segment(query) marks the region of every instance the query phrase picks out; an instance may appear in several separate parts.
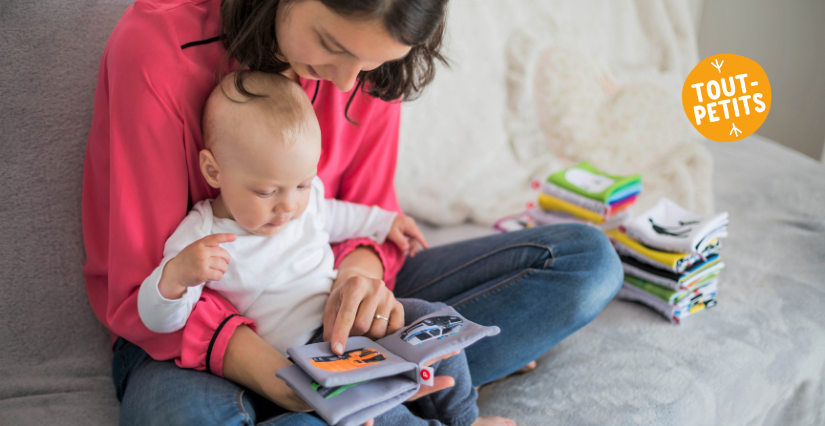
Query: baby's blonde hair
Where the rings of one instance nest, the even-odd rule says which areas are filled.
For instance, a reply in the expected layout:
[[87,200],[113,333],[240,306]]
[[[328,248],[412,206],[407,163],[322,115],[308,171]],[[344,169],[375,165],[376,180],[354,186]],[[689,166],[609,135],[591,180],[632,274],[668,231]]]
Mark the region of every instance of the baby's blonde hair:
[[241,126],[263,126],[281,143],[292,145],[303,139],[317,139],[304,137],[320,131],[312,106],[302,88],[297,84],[283,75],[254,72],[246,75],[245,82],[250,90],[264,96],[254,98],[246,96],[238,92],[234,84],[234,75],[230,74],[223,78],[207,99],[203,115],[203,135],[204,147],[209,150],[216,156],[223,156],[232,149],[229,145],[237,145],[246,142],[237,137],[237,129]]

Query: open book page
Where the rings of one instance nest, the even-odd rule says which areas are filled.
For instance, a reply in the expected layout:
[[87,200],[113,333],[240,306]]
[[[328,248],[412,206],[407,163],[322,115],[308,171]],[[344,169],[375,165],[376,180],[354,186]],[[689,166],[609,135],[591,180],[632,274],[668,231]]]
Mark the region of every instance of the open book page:
[[380,345],[389,351],[416,365],[420,365],[430,360],[464,348],[484,337],[498,334],[501,330],[495,326],[483,326],[470,321],[463,317],[450,306],[423,317],[394,333],[376,341]]
[[317,383],[325,388],[329,388],[367,381],[377,378],[397,375],[409,372],[414,372],[417,368],[416,364],[407,361],[367,337],[349,337],[343,355],[336,355],[331,351],[330,342],[325,342],[297,347],[289,348],[288,353],[293,363],[299,366]]

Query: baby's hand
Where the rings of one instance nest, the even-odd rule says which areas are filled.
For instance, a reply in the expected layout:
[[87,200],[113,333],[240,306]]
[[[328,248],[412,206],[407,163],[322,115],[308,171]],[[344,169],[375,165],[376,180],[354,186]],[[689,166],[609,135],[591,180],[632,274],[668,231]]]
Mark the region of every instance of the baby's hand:
[[190,244],[168,262],[164,268],[159,285],[160,292],[167,299],[179,299],[189,286],[195,286],[207,281],[217,281],[221,279],[226,271],[230,260],[230,254],[219,244],[235,241],[235,235],[230,233],[223,233],[210,235]]
[[[409,256],[414,257],[417,252],[422,248],[429,248],[423,235],[412,218],[407,216],[398,215],[394,220],[387,238],[394,243],[403,251],[409,250]],[[407,237],[412,240],[411,244]]]

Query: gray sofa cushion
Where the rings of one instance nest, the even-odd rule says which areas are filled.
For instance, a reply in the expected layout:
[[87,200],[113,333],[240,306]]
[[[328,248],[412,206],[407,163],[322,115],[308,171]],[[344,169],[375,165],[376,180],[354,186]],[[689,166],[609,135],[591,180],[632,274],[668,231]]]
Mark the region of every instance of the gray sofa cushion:
[[90,125],[98,64],[107,38],[130,0],[68,2],[61,0],[33,1],[3,1],[0,5],[0,49],[4,57],[0,72],[0,219],[4,243],[0,245],[0,394],[0,424],[7,425],[113,425],[117,423],[119,408],[111,378],[109,335],[92,312],[86,294],[82,270],[84,253],[80,222],[81,218],[80,197],[85,147]]
[[686,319],[681,326],[673,326],[649,308],[636,303],[613,300],[594,321],[540,357],[538,371],[483,388],[479,402],[482,413],[512,416],[520,426],[556,424],[571,425],[825,425],[825,218],[825,166],[757,135],[735,143],[707,143],[715,158],[716,210],[730,212],[730,236],[723,241],[721,256],[727,267],[720,276],[718,306]]

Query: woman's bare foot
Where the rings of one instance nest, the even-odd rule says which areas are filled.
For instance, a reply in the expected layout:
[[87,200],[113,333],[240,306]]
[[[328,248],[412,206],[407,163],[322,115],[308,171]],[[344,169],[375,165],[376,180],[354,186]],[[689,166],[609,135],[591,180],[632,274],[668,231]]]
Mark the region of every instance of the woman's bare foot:
[[512,420],[501,417],[493,416],[488,417],[478,417],[472,426],[516,426],[516,423]]
[[537,364],[535,360],[529,363],[514,373],[512,374],[522,374],[526,373],[531,372],[537,368]]
[[[537,367],[536,361],[532,361],[520,369],[510,375],[504,377],[487,384],[495,383],[504,380],[508,377],[516,375],[520,375],[534,371]],[[476,391],[480,390],[481,387],[486,385],[476,386]]]

